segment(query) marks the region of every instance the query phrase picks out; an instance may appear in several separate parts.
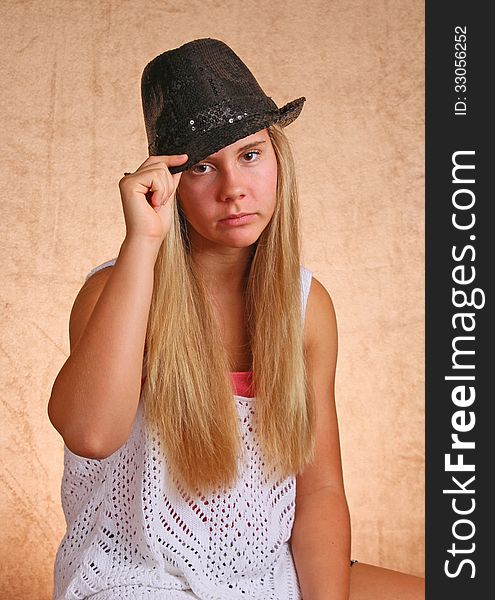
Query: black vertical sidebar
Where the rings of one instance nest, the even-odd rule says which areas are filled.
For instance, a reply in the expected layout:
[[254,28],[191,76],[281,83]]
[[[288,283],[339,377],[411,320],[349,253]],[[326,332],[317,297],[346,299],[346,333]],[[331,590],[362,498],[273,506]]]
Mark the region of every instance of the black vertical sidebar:
[[493,568],[492,536],[495,532],[493,514],[495,510],[494,497],[490,490],[495,479],[495,421],[493,417],[494,393],[491,375],[495,370],[493,303],[494,299],[495,219],[492,215],[495,204],[495,154],[492,147],[495,133],[493,91],[495,25],[488,15],[488,2],[426,1],[426,453],[426,599],[471,600],[493,596],[493,588],[489,581]]

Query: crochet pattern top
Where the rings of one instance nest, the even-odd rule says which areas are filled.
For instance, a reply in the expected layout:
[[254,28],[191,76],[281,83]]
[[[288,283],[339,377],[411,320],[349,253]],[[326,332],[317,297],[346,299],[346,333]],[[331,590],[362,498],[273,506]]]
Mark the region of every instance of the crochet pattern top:
[[[289,542],[295,513],[295,476],[281,480],[264,465],[253,419],[255,398],[235,394],[235,398],[246,461],[235,484],[218,494],[190,497],[171,477],[159,442],[145,430],[141,402],[138,407],[130,436],[123,446],[107,458],[100,460],[77,456],[64,445],[64,470],[61,489],[62,503],[67,529],[58,549],[55,561],[53,600],[68,600],[88,598],[95,600],[183,600],[190,599],[213,600],[301,600],[301,595]],[[302,319],[304,317],[312,276],[312,272],[301,266]],[[248,379],[236,373],[232,379],[242,385],[248,383]],[[115,258],[93,269],[86,278],[101,268],[114,264]]]

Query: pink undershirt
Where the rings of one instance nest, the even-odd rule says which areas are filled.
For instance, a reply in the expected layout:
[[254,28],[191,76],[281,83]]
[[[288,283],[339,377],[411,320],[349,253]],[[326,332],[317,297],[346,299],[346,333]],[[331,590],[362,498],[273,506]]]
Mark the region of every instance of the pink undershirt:
[[230,372],[232,382],[234,387],[235,395],[247,397],[252,397],[254,396],[252,388],[252,370],[247,372]]

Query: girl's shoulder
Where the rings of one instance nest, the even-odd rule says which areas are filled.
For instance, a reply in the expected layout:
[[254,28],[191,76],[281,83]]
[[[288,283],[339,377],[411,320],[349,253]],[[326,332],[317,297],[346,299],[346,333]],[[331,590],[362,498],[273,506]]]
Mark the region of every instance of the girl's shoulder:
[[[109,272],[102,271],[107,267],[114,265],[116,258],[105,262],[95,267],[86,275],[85,280],[76,296],[71,310],[69,322],[69,336],[71,349],[74,348],[83,332],[109,276]],[[91,277],[97,273],[101,273],[96,277]]]
[[310,287],[307,300],[305,314],[304,337],[306,346],[314,345],[321,336],[329,335],[333,338],[336,334],[336,316],[332,298],[324,285],[312,274],[310,282]]

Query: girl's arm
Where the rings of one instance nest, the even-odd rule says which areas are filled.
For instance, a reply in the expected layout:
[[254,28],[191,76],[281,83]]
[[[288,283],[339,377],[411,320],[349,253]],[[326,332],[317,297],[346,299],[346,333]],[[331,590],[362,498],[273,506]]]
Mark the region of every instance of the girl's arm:
[[53,425],[62,436],[68,448],[76,454],[90,458],[105,458],[118,449],[128,438],[137,409],[140,395],[145,338],[152,293],[154,265],[159,247],[157,243],[141,238],[125,238],[114,267],[101,270],[87,280],[76,298],[71,314],[69,326],[71,353],[54,382],[48,407],[48,415]]
[[69,322],[71,353],[54,382],[48,407],[48,415],[53,425],[62,436],[68,448],[76,454],[90,458],[106,458],[122,446],[129,437],[139,402],[146,332],[153,288],[154,267],[160,247],[171,226],[173,219],[173,197],[182,173],[172,175],[167,167],[181,164],[187,159],[187,155],[149,156],[135,172],[126,174],[119,182],[126,227],[126,235],[114,267],[105,269],[95,274],[86,281],[75,301]]
[[334,383],[337,354],[337,330],[335,314],[331,298],[324,287],[317,279],[313,278],[306,311],[305,324],[305,351],[309,382],[313,390],[317,414],[316,445],[315,461],[296,479],[296,502],[295,517],[291,539],[291,546],[302,594],[304,600],[347,600],[349,596],[350,570],[350,518],[344,490],[337,419],[334,396]]

